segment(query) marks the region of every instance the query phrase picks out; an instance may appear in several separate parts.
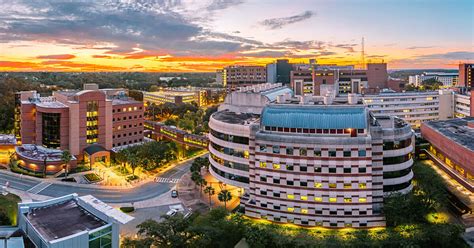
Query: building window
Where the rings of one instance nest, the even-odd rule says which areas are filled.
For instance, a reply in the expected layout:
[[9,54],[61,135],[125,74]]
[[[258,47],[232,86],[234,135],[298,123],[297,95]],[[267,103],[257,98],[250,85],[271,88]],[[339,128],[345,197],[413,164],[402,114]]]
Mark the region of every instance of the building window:
[[336,157],[337,153],[336,151],[330,151],[328,152],[329,156],[330,157]]
[[314,156],[317,157],[321,157],[321,151],[319,150],[314,150]]
[[260,162],[260,168],[266,168],[266,162]]
[[98,110],[98,101],[88,101],[87,103],[86,116],[86,140],[87,144],[91,144],[99,142],[98,141]]
[[294,195],[290,194],[288,194],[287,197],[289,199],[294,199],[295,198]]
[[329,184],[329,188],[337,188],[337,184],[335,183],[329,183],[328,186]]
[[358,152],[358,156],[361,157],[366,157],[366,150],[359,150]]
[[362,189],[366,189],[367,186],[366,183],[359,183],[359,188]]
[[362,203],[366,203],[367,201],[368,200],[364,197],[359,197],[359,202]]
[[260,152],[266,152],[266,145],[260,145]]
[[275,154],[279,154],[280,152],[280,147],[275,145],[274,147],[273,145],[273,153]]
[[293,155],[294,151],[292,147],[287,147],[286,150],[286,154],[289,155]]
[[322,202],[322,197],[316,197],[313,199],[317,202]]
[[294,212],[294,207],[288,207],[287,210],[289,212]]
[[279,198],[280,197],[280,193],[276,192],[274,192],[273,195],[274,197],[278,197]]
[[60,124],[61,114],[59,113],[42,113],[42,145],[49,148],[59,148],[60,146]]
[[292,165],[286,165],[286,169],[289,171],[293,171],[294,170],[294,166]]
[[290,186],[294,185],[294,182],[292,181],[287,181],[287,185],[291,185]]
[[352,198],[344,198],[344,202],[347,203],[351,203],[352,202]]
[[260,177],[260,181],[265,182],[266,182],[266,177]]
[[300,148],[299,151],[299,155],[302,156],[306,156],[307,155],[307,151],[306,148]]
[[314,184],[315,188],[322,188],[322,183],[320,182],[315,182]]
[[366,168],[360,168],[358,169],[359,173],[366,173]]
[[343,154],[344,157],[351,157],[351,151],[344,151]]
[[333,203],[337,202],[337,198],[333,197],[330,197],[329,200],[329,202]]
[[335,168],[329,168],[329,173],[336,173],[337,171],[337,169]]
[[343,172],[344,170],[344,173],[351,173],[351,168],[344,168]]
[[[301,213],[306,214],[308,213],[308,209],[301,209]],[[308,224],[307,221],[306,224]]]
[[344,183],[344,189],[351,189],[352,188],[352,184],[350,183]]
[[307,171],[307,167],[301,167],[300,165],[300,171],[305,172]]
[[308,200],[308,197],[306,196],[300,196],[300,199],[306,201]]
[[276,184],[280,184],[280,179],[273,179],[273,183]]
[[300,186],[305,187],[307,187],[307,182],[300,182]]
[[281,166],[279,165],[281,164],[275,164],[274,162],[273,167],[273,169],[279,170]]

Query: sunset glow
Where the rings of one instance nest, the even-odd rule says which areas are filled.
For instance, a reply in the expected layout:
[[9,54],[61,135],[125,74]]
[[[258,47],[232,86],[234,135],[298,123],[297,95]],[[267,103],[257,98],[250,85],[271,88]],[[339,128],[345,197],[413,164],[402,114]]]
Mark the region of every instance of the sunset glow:
[[190,0],[116,1],[77,1],[66,3],[56,3],[52,1],[15,1],[0,0],[0,71],[112,71],[189,72],[211,71],[233,64],[265,64],[279,58],[287,58],[295,62],[316,58],[319,63],[356,64],[361,63],[361,38],[365,38],[365,62],[388,62],[389,69],[408,68],[456,68],[459,61],[470,62],[474,61],[474,28],[473,5],[470,0],[450,1],[426,0],[404,1],[337,0],[333,1],[315,0],[287,1],[281,0],[247,1],[241,0],[215,1]]

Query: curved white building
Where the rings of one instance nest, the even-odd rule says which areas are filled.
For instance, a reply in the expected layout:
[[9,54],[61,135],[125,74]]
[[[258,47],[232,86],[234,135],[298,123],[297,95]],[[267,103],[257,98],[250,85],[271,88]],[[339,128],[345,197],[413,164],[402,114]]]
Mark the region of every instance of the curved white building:
[[[292,104],[292,99],[287,97],[276,104],[276,96],[264,106],[244,107],[251,111],[245,112],[237,105],[224,107],[212,115],[210,121],[210,173],[224,183],[244,188],[245,193],[240,202],[247,216],[266,219],[281,223],[291,223],[307,226],[320,226],[337,228],[348,227],[365,227],[384,226],[383,205],[383,197],[395,193],[404,193],[411,190],[412,166],[412,131],[409,125],[395,117],[374,118],[367,107],[360,104],[347,105],[300,104]],[[266,90],[246,93],[260,99]]]

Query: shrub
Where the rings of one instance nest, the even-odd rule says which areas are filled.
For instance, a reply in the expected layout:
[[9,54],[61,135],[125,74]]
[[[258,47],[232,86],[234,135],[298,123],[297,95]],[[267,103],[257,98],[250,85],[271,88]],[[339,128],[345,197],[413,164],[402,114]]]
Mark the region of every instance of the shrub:
[[130,213],[134,211],[134,207],[130,206],[128,207],[120,207],[120,210],[125,213]]
[[87,181],[91,183],[94,183],[102,180],[97,174],[93,173],[88,173],[90,174],[85,174],[84,176]]

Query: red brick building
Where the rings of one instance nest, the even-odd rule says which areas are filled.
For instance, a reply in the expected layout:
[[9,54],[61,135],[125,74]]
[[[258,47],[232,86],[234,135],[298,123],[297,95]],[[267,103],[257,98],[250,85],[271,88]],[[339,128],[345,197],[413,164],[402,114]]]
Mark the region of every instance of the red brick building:
[[[123,89],[100,89],[94,84],[84,85],[83,90],[53,92],[51,97],[42,97],[34,91],[20,92],[16,94],[16,102],[20,110],[15,119],[19,122],[14,125],[19,127],[16,134],[22,144],[36,145],[47,149],[42,150],[34,146],[17,149],[17,153],[23,161],[30,161],[24,165],[27,169],[34,171],[43,171],[44,157],[65,150],[69,150],[71,154],[80,159],[91,161],[96,161],[100,160],[108,163],[110,158],[108,151],[114,148],[143,141],[143,119],[144,111],[143,102],[136,101],[126,95],[127,91]],[[52,163],[48,171],[54,172],[61,169],[58,163]],[[34,150],[25,158],[30,149]],[[36,153],[40,154],[44,155],[32,156]],[[22,151],[26,152],[22,158]]]
[[459,81],[458,86],[462,87],[473,88],[474,86],[474,64],[470,64],[462,63],[460,64],[459,65]]
[[432,157],[435,163],[461,185],[471,192],[474,192],[474,117],[461,118],[441,121],[434,121],[424,122],[421,127],[422,136],[430,143],[429,153]]

